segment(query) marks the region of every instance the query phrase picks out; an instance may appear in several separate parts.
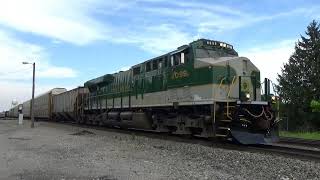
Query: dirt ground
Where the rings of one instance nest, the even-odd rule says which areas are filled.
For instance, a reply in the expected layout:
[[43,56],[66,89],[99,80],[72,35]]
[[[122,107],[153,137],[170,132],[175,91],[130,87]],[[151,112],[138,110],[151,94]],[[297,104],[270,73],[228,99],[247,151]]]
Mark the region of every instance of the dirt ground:
[[76,127],[68,125],[44,122],[37,122],[35,129],[30,129],[28,121],[24,121],[24,125],[18,126],[17,121],[9,120],[0,120],[0,179],[99,179],[109,180],[114,179],[284,179],[320,179],[320,164],[316,162],[311,162],[268,154],[244,152],[204,146],[197,144],[191,144],[160,139],[156,139],[132,134]]

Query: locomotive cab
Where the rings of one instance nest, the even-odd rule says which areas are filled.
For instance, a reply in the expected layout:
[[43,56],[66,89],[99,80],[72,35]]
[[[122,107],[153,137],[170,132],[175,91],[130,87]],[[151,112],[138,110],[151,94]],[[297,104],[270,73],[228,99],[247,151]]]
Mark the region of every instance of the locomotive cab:
[[[214,114],[215,133],[217,137],[222,137],[227,138],[232,137],[232,139],[242,144],[266,144],[278,141],[278,129],[274,111],[271,107],[271,102],[261,100],[261,86],[259,69],[246,57],[238,57],[238,53],[233,48],[233,46],[226,43],[202,39],[194,45],[194,68],[199,69],[208,68],[212,70],[213,83],[212,90],[214,104],[221,108]],[[265,85],[264,92],[270,92],[270,81],[266,80]]]

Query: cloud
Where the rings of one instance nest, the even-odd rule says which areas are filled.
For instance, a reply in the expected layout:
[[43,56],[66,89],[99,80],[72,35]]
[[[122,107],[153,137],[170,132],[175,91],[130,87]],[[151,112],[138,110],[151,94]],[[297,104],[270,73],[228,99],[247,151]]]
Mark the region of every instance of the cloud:
[[57,45],[64,42],[70,43],[76,45],[87,45],[99,41],[118,43],[132,44],[146,51],[157,54],[170,50],[196,38],[194,37],[203,37],[212,36],[212,34],[223,33],[248,26],[254,23],[271,20],[277,18],[295,15],[310,15],[307,11],[317,12],[320,7],[294,9],[290,11],[263,15],[230,6],[204,3],[196,1],[191,1],[185,2],[174,0],[170,1],[158,0],[138,0],[132,1],[120,0],[116,1],[92,0],[31,0],[25,1],[11,0],[2,2],[0,8],[0,25],[10,28],[16,31],[28,33],[49,38],[49,41]]
[[[131,17],[132,13],[136,12],[134,17],[131,19],[138,19],[136,23],[142,23],[144,28],[127,27],[128,31],[119,31],[120,35],[114,34],[110,40],[113,42],[122,43],[131,43],[151,53],[158,54],[172,50],[180,46],[191,42],[199,37],[212,37],[212,34],[223,33],[252,25],[252,24],[275,19],[280,18],[298,15],[308,15],[308,10],[314,11],[320,7],[306,8],[299,8],[287,11],[270,14],[257,14],[228,6],[207,4],[193,1],[188,2],[174,1],[167,2],[160,0],[153,1],[139,0],[136,4],[132,4],[131,8],[125,7],[130,13],[126,14]],[[139,7],[139,12],[133,11],[137,6]],[[149,2],[144,4],[138,4],[141,2]],[[157,19],[156,23],[153,19]],[[138,18],[142,15],[141,19]]]
[[[143,49],[154,53],[158,53],[180,45],[190,39],[189,33],[170,23],[150,23],[154,18],[147,18],[148,22],[145,26],[135,25],[139,22],[138,18],[145,18],[138,14],[133,17],[130,13],[134,11],[140,11],[142,1],[134,1],[130,2],[122,0],[116,2],[112,2],[100,0],[70,0],[66,1],[62,0],[33,0],[25,1],[13,0],[2,2],[0,9],[0,25],[19,32],[31,33],[35,35],[49,38],[51,43],[58,45],[64,42],[70,43],[76,45],[87,45],[96,41],[105,41],[117,43],[125,43],[134,44]],[[151,3],[156,3],[160,1],[147,1]],[[131,23],[136,26],[131,27]],[[157,47],[154,43],[158,43]],[[128,15],[126,11],[130,12]],[[119,18],[122,20],[117,20]]]
[[260,70],[261,74],[261,79],[263,78],[267,78],[271,79],[273,83],[278,83],[276,79],[277,79],[277,74],[281,74],[281,68],[283,67],[284,63],[287,63],[289,58],[292,54],[294,52],[295,40],[284,40],[277,43],[273,44],[260,45],[258,48],[254,48],[241,52],[239,52],[240,56],[244,56],[249,58]]
[[13,29],[24,32],[32,33],[78,45],[83,45],[98,40],[104,39],[104,37],[107,32],[107,27],[93,18],[89,14],[93,10],[89,8],[99,6],[99,1],[95,0],[90,1],[86,0],[67,0],[69,1],[61,0],[30,0],[26,1],[14,0],[8,1],[1,1],[0,12],[0,24]]
[[161,24],[157,26],[152,26],[141,29],[143,33],[133,32],[128,32],[127,36],[125,36],[121,38],[114,39],[113,41],[117,43],[124,43],[135,44],[139,46],[143,49],[149,52],[156,54],[162,53],[171,50],[173,50],[180,46],[184,44],[186,44],[193,40],[193,38],[189,34],[182,31],[179,31],[177,27],[171,24]]
[[36,70],[37,78],[63,78],[76,77],[77,74],[75,70],[67,67],[59,67],[54,65],[50,62],[50,58],[45,48],[38,45],[33,44],[24,42],[18,39],[10,33],[0,30],[0,64],[1,62],[0,71],[0,80],[24,80],[32,78],[32,65],[23,65],[22,62],[25,61],[36,62]]
[[76,73],[73,69],[65,67],[58,67],[52,66],[50,67],[38,72],[37,75],[37,77],[46,78],[71,78],[76,77]]
[[258,14],[253,11],[247,11],[243,9],[230,6],[221,5],[217,4],[212,4],[193,1],[176,1],[172,0],[165,5],[153,6],[141,7],[140,10],[153,15],[150,17],[161,17],[159,21],[169,21],[175,24],[181,25],[181,27],[191,29],[197,33],[203,35],[214,33],[224,33],[233,30],[249,26],[256,23],[267,21],[279,18],[296,16],[300,16],[309,17],[313,14],[317,14],[319,12],[320,8],[319,6],[307,7],[302,7],[286,11],[280,12],[271,13],[267,14],[263,12]]
[[[38,45],[33,44],[24,42],[18,39],[10,33],[0,30],[0,99],[0,111],[9,109],[11,104],[10,104],[13,99],[16,99],[20,102],[30,99],[31,91],[32,65],[23,65],[22,61],[36,62],[36,76],[37,80],[42,79],[47,80],[51,78],[61,78],[76,77],[77,75],[76,71],[70,68],[66,67],[62,67],[56,66],[51,64],[50,58],[46,51],[46,49]],[[55,85],[45,85],[37,84],[36,95],[39,92],[43,92],[48,91],[49,88],[53,88]]]
[[152,13],[153,16],[157,16],[162,17],[162,21],[167,21],[167,19],[177,24],[182,25],[183,28],[186,28],[186,25],[190,27],[196,31],[196,33],[223,32],[224,31],[242,27],[248,25],[248,20],[253,17],[251,15],[234,8],[226,6],[218,5],[214,5],[206,4],[198,2],[185,2],[173,1],[168,3],[169,5],[165,7],[161,6],[155,7],[147,7],[140,9],[148,13]]
[[31,83],[27,84],[23,84],[19,83],[20,84],[10,82],[0,81],[0,87],[1,85],[0,92],[1,93],[0,100],[0,112],[6,110],[7,110],[11,107],[11,103],[13,100],[17,100],[19,104],[20,103],[30,98],[31,96]]

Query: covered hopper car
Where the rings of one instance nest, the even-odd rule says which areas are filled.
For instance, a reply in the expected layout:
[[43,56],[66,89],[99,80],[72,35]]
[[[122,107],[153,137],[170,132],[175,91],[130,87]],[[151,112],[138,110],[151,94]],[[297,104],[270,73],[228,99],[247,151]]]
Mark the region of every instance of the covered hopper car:
[[[53,103],[52,105],[53,96],[57,95],[61,93],[66,92],[66,89],[64,88],[54,88],[45,93],[42,94],[34,98],[34,117],[37,119],[50,119],[52,114],[52,109]],[[25,118],[30,118],[31,116],[31,112],[30,114],[31,108],[30,106],[31,100],[28,100],[21,104],[10,109],[9,113],[9,117],[18,117],[19,113],[18,112],[18,107],[21,106],[22,106],[22,112]]]
[[19,111],[18,113],[19,107],[20,105],[21,107],[20,103],[19,105],[17,105],[11,108],[8,113],[8,117],[13,118],[17,118],[19,115]]
[[36,117],[38,119],[47,119],[51,118],[52,110],[52,102],[53,96],[67,91],[66,90],[65,88],[55,88],[47,92],[36,97],[34,101],[34,117]]
[[88,88],[79,87],[68,91],[64,92],[53,96],[52,101],[52,117],[51,119],[55,121],[70,121],[77,122],[80,115],[79,113],[82,113],[82,109],[81,105],[83,104],[82,102],[85,98],[88,93]]
[[30,118],[31,117],[30,110],[31,110],[30,107],[31,109],[30,104],[31,100],[29,100],[23,103],[23,107],[22,111],[24,118]]

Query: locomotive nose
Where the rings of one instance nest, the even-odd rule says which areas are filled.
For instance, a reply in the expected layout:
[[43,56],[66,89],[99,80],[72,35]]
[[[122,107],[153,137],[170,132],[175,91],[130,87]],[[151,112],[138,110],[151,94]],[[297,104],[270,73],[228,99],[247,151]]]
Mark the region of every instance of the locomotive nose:
[[270,108],[270,104],[266,102],[239,102],[237,111],[235,114],[233,124],[231,125],[230,132],[232,137],[235,142],[242,144],[270,144],[275,143],[279,141],[278,126],[275,117],[274,112]]
[[264,133],[252,133],[239,128],[231,128],[231,130],[230,130],[233,140],[234,141],[238,143],[246,145],[255,144],[266,144],[264,145],[275,143],[279,141],[279,137],[277,127],[274,127],[269,129]]

